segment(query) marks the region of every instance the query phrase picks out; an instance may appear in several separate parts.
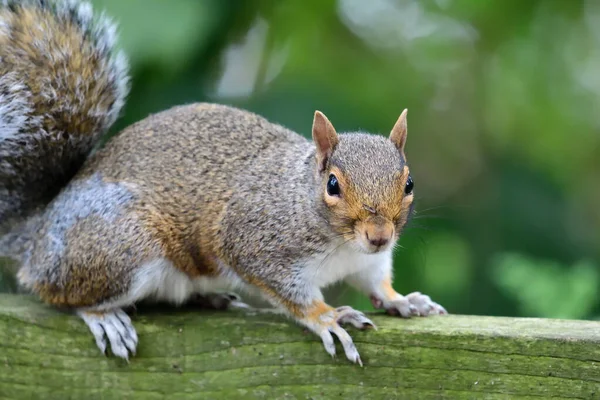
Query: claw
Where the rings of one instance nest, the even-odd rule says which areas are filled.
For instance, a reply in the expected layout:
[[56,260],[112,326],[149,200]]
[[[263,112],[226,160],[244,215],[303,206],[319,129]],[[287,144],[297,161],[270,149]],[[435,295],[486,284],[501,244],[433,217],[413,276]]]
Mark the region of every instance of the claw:
[[363,325],[361,329],[372,329],[376,330],[378,329],[377,327],[372,321],[368,320],[368,321],[363,322]]
[[339,325],[336,323],[330,327],[329,331],[335,334],[338,338],[341,343],[348,360],[356,364],[359,359],[361,366],[363,361],[360,361],[360,356],[349,334]]
[[340,324],[344,324],[348,323],[359,329],[366,329],[370,327],[375,327],[375,325],[370,319],[366,317],[364,313],[356,310],[348,306],[344,306],[336,309],[336,311],[338,314],[337,322]]
[[363,367],[363,364],[361,359],[359,355],[358,355],[354,361],[355,365],[356,363],[360,365],[360,367]]
[[333,358],[335,358],[336,352],[335,346],[333,338],[331,334],[328,330],[324,330],[320,335],[325,349],[329,355],[330,354]]

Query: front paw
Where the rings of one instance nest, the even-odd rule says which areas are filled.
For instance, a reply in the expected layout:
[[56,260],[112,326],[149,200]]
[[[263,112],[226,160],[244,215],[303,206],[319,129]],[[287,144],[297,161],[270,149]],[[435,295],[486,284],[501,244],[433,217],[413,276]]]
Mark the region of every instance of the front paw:
[[326,351],[334,358],[336,354],[336,351],[334,341],[332,334],[336,336],[342,345],[345,354],[348,360],[354,363],[358,363],[362,367],[363,363],[350,335],[336,321],[325,326],[318,327],[317,329],[313,329],[320,336]]
[[373,296],[372,295],[371,300],[375,308],[385,308],[387,313],[391,315],[399,315],[405,318],[409,318],[413,316],[423,316],[448,314],[444,307],[433,301],[432,301],[430,297],[419,292],[413,292],[406,296],[398,295],[394,300],[384,301]]
[[432,301],[430,297],[419,292],[414,292],[406,296],[409,301],[417,310],[420,316],[439,315],[448,314],[444,307],[437,303]]
[[347,306],[341,307],[335,309],[318,300],[315,304],[304,312],[305,317],[298,320],[300,322],[321,338],[325,349],[333,358],[336,354],[336,350],[334,340],[335,335],[342,345],[345,354],[347,359],[362,366],[362,361],[350,335],[347,332],[340,324],[344,323],[348,323],[360,329],[364,329],[368,327],[374,327],[373,322],[362,313]]

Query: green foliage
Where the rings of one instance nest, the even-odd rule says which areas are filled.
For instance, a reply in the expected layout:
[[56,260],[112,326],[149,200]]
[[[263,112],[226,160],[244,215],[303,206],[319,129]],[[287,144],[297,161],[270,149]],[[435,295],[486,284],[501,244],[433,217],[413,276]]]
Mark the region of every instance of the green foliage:
[[456,234],[442,233],[435,233],[430,236],[427,243],[425,252],[426,262],[424,268],[419,271],[423,284],[421,291],[435,293],[448,298],[457,298],[463,293],[469,290],[469,286],[473,279],[473,267],[469,245],[465,240]]
[[544,261],[532,259],[518,254],[504,254],[496,258],[494,265],[494,279],[505,292],[517,301],[522,315],[552,318],[584,318],[590,315],[598,301],[600,282],[600,275],[597,264],[587,261],[582,261],[570,267],[565,266],[553,261]]
[[[119,23],[120,37],[120,44],[134,67],[146,64],[154,65],[163,71],[172,73],[181,72],[195,55],[200,50],[208,45],[209,35],[215,29],[215,25],[219,20],[219,8],[216,1],[181,0],[168,2],[161,0],[96,0],[93,5],[99,9],[110,9],[110,15]],[[143,11],[143,18],[139,13]]]

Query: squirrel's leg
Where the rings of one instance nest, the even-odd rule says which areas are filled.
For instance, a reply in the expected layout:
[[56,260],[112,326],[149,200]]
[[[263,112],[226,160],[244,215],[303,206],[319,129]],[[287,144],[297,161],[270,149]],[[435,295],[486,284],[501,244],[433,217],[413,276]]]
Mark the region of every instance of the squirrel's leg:
[[[282,300],[275,302],[282,307],[301,324],[320,337],[326,350],[331,356],[335,356],[336,352],[333,336],[334,334],[341,343],[346,356],[351,362],[360,364],[362,367],[362,361],[351,337],[339,323],[350,323],[355,326],[361,328],[375,325],[365,315],[349,307],[334,308],[324,302],[320,291],[316,290],[311,297],[304,297],[309,300],[305,302],[299,303]],[[297,298],[303,297],[293,296]]]
[[43,217],[44,222],[32,243],[32,248],[18,274],[20,284],[39,296],[47,304],[74,310],[85,322],[93,334],[99,348],[103,352],[110,346],[114,355],[127,359],[129,351],[134,354],[137,342],[137,336],[132,322],[122,309],[143,299],[160,293],[169,299],[183,302],[191,292],[191,284],[186,286],[189,278],[177,271],[165,257],[161,244],[143,223],[135,209],[134,194],[128,186],[116,183],[106,183],[98,175],[75,181],[57,197]]
[[392,282],[392,258],[390,253],[388,257],[376,264],[346,277],[345,281],[363,293],[368,295],[374,307],[378,309],[385,309],[389,315],[399,315],[407,318],[413,316],[423,316],[447,313],[444,307],[431,300],[430,297],[419,292],[414,292],[404,296],[398,293],[393,289]]

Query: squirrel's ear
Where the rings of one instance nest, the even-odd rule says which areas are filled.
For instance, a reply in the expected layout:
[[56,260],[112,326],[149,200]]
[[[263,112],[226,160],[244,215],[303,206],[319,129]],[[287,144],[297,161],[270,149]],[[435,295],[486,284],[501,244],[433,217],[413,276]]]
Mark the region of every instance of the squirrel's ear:
[[315,111],[312,131],[312,135],[316,148],[316,157],[320,173],[324,170],[328,160],[338,142],[338,136],[333,126],[324,114],[319,111]]
[[406,143],[407,135],[407,109],[404,109],[394,126],[392,130],[390,135],[390,139],[394,144],[400,152],[405,159],[404,148]]

